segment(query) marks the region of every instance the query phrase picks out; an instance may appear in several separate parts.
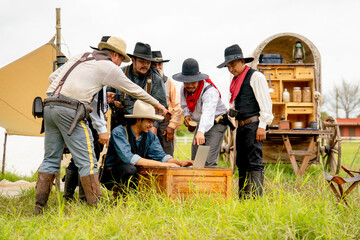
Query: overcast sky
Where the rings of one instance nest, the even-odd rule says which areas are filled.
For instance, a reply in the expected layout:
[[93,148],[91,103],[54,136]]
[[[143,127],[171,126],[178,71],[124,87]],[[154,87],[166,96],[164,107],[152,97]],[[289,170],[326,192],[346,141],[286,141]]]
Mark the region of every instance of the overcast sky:
[[35,0],[31,1],[17,0],[0,0],[0,67],[4,66],[48,42],[55,34],[56,13],[55,8],[61,7],[61,21],[63,42],[62,51],[68,56],[90,50],[89,45],[96,46],[103,35],[111,35],[123,38],[127,43],[127,52],[132,53],[136,42],[150,43],[152,50],[161,50],[164,58],[172,60],[165,64],[165,74],[169,76],[181,71],[182,62],[189,57],[197,59],[200,65],[200,71],[208,74],[220,90],[226,103],[229,86],[229,72],[225,69],[218,69],[215,67],[224,60],[224,49],[233,44],[239,44],[245,55],[250,55],[261,42],[272,35],[284,32],[293,32],[304,36],[314,43],[322,57],[322,77],[323,95],[327,93],[333,86],[343,78],[349,81],[359,81],[358,66],[360,54],[360,0],[305,0],[301,1],[281,0],[272,1],[268,0],[183,0],[179,1],[163,0],[133,0],[129,1],[113,0],[94,1],[90,0]]

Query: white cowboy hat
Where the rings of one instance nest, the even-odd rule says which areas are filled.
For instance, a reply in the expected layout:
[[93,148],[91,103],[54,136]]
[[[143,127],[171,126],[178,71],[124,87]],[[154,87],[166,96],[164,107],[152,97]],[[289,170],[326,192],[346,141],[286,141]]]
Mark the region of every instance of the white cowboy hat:
[[[130,62],[130,58],[126,53],[126,42],[122,39],[118,37],[108,36],[103,36],[99,44],[97,49],[101,50],[107,49],[110,50],[114,51],[120,54],[125,58],[123,62]],[[94,49],[96,49],[97,48],[91,47]]]
[[140,100],[137,100],[134,105],[133,110],[133,114],[129,115],[125,115],[125,118],[143,118],[157,120],[163,120],[164,118],[165,117],[155,114],[155,110],[153,106]]

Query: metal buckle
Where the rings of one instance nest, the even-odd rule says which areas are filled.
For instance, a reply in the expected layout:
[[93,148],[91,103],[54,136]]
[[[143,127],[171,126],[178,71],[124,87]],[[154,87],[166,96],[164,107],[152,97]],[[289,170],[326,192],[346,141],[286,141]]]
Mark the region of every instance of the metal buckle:
[[243,120],[239,120],[238,122],[238,126],[241,127],[243,127],[245,124]]

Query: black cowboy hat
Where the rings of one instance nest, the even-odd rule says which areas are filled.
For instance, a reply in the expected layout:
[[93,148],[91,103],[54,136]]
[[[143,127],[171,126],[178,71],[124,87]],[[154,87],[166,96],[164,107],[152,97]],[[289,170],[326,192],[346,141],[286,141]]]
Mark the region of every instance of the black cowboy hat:
[[199,67],[198,63],[195,59],[191,58],[187,58],[183,63],[182,68],[182,72],[180,73],[175,74],[172,76],[174,80],[182,82],[188,82],[186,83],[201,81],[209,78],[209,76],[200,72],[199,71]]
[[165,60],[163,59],[161,51],[152,51],[152,56],[153,60],[151,61],[155,62],[159,62],[157,63],[164,62],[168,62],[171,60]]
[[244,58],[243,55],[241,48],[236,44],[226,48],[225,51],[224,55],[225,57],[225,61],[221,64],[217,66],[217,68],[221,68],[225,67],[228,63],[235,60],[239,60],[244,59],[246,64],[247,63],[251,62],[255,59],[252,57]]
[[137,42],[134,49],[133,54],[126,53],[131,57],[133,57],[142,59],[146,60],[153,61],[151,50],[151,48],[149,44],[146,44],[141,42]]

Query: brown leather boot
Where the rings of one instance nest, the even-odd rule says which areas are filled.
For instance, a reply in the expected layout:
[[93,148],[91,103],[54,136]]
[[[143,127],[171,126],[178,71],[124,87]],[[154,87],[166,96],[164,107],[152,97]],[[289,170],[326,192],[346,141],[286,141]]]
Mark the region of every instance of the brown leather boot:
[[35,208],[33,212],[34,216],[40,214],[43,210],[47,203],[50,192],[53,185],[53,182],[55,178],[55,174],[51,174],[42,172],[38,172],[38,179],[36,185],[36,195]]
[[81,177],[80,176],[81,183],[83,187],[85,193],[86,199],[88,204],[92,205],[96,205],[99,197],[102,197],[102,195],[99,183],[98,174],[99,173],[94,173],[96,174],[91,174],[87,176]]

